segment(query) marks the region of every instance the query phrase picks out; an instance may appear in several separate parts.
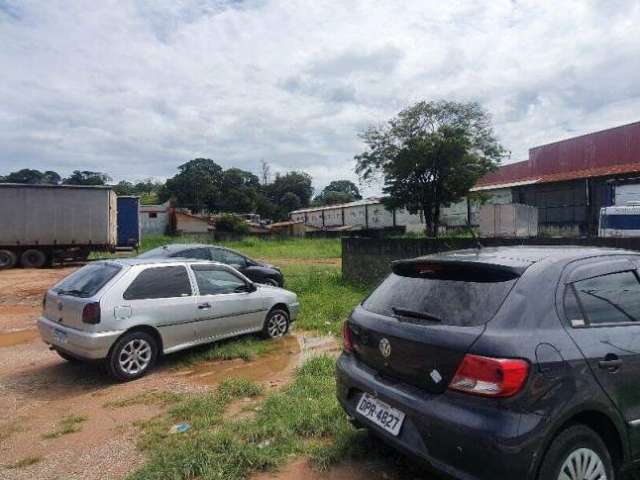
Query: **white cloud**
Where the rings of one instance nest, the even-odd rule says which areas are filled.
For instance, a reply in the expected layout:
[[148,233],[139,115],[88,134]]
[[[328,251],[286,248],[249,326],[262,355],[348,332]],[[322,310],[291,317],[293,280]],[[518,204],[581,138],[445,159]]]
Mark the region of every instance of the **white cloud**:
[[0,0],[0,173],[26,167],[54,169],[66,174],[74,168],[106,171],[117,179],[172,176],[179,164],[198,156],[210,157],[223,165],[257,171],[262,158],[272,163],[273,170],[302,169],[311,172],[318,188],[338,177],[354,178],[352,157],[363,148],[355,134],[369,123],[384,121],[415,100],[442,98],[481,101],[493,115],[496,131],[504,145],[513,152],[512,160],[526,159],[528,147],[640,119],[640,43],[637,36],[640,13],[640,1],[580,1],[550,2],[497,0],[493,2],[361,1],[254,1],[190,0],[119,2]]

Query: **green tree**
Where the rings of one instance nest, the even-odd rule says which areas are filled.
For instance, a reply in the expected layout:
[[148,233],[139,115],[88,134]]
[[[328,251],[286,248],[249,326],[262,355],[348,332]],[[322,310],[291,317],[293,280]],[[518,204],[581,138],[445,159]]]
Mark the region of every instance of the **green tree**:
[[[311,176],[305,172],[299,171],[291,171],[284,174],[277,174],[273,182],[265,187],[265,192],[269,199],[276,205],[277,209],[276,218],[281,219],[287,218],[290,211],[300,208],[309,206],[313,191]],[[286,194],[293,194],[296,199],[292,196]],[[295,209],[291,207],[295,205]]]
[[329,183],[322,191],[319,195],[315,197],[313,204],[317,206],[328,205],[351,202],[362,198],[358,188],[354,183],[348,180],[336,180]]
[[74,170],[72,174],[61,182],[66,185],[105,185],[111,181],[111,177],[105,173],[90,171],[86,171]]
[[211,159],[198,158],[178,166],[179,173],[167,180],[164,187],[159,192],[159,200],[162,202],[174,197],[178,206],[189,208],[196,213],[205,210],[214,211],[218,210],[221,203],[222,191],[223,169]]
[[364,152],[355,156],[357,172],[363,181],[369,181],[381,175],[384,181],[385,205],[389,208],[405,208],[413,214],[423,212],[428,236],[437,236],[441,207],[461,200],[480,177],[496,168],[507,152],[499,143],[494,134],[488,113],[476,102],[462,103],[447,101],[426,102],[422,101],[402,111],[385,125],[378,127],[371,127],[360,135],[367,147]]
[[48,171],[42,172],[36,169],[22,169],[16,172],[12,172],[5,176],[0,178],[0,182],[5,183],[39,184],[52,184],[56,185],[60,183],[61,179],[60,175],[56,172],[52,171]]
[[236,168],[232,168],[224,171],[222,181],[222,193],[221,210],[224,211],[238,213],[250,213],[255,211],[256,207],[256,201],[260,188],[260,182],[257,176],[250,172]]
[[136,195],[137,193],[134,184],[125,180],[123,180],[114,185],[114,190],[117,195],[122,196]]

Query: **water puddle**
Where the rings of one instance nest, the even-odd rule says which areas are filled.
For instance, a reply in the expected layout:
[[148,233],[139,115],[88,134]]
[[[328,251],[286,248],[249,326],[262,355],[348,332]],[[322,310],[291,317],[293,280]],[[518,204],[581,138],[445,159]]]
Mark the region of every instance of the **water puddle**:
[[219,362],[203,363],[195,366],[185,373],[187,378],[197,383],[210,385],[219,383],[227,378],[241,378],[253,381],[266,381],[271,380],[279,382],[285,380],[300,362],[301,356],[301,348],[297,337],[291,335],[276,341],[280,344],[270,353],[248,362],[241,359],[237,359]]
[[[398,480],[401,478],[407,478],[396,474],[393,468],[386,468],[382,465],[377,463],[368,464],[363,462],[347,462],[331,467],[325,471],[318,471],[313,469],[308,462],[302,459],[293,462],[285,466],[280,470],[276,472],[268,472],[256,474],[251,477],[251,480],[297,480],[301,479],[310,480]],[[435,477],[423,477],[426,480],[427,478],[435,480]]]
[[9,347],[32,341],[38,338],[39,334],[37,329],[29,329],[27,330],[22,330],[10,332],[0,333],[0,348],[5,347]]

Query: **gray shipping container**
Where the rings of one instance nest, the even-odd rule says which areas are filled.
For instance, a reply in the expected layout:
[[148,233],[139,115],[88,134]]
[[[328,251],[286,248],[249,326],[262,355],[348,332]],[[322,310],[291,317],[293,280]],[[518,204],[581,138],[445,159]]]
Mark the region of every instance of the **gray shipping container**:
[[76,250],[81,247],[84,252],[95,250],[112,250],[117,242],[117,202],[115,192],[109,187],[63,186],[37,185],[0,184],[0,248],[12,252],[19,257],[29,247],[44,252],[49,259],[54,255],[64,255],[66,249],[71,248]]
[[538,213],[537,208],[527,205],[511,203],[511,204],[483,205],[480,210],[480,237],[493,237],[524,238],[537,236],[538,232]]

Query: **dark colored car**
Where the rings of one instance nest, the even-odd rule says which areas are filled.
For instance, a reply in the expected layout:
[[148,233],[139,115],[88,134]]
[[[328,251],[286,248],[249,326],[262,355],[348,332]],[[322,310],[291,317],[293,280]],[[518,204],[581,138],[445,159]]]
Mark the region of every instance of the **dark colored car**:
[[284,287],[284,278],[280,269],[272,265],[254,260],[236,251],[223,247],[204,244],[169,244],[148,251],[138,256],[140,258],[183,258],[216,261],[234,267],[251,280],[257,283],[266,284],[280,287]]
[[508,247],[454,252],[394,262],[391,274],[352,313],[344,328],[344,351],[337,363],[337,397],[352,421],[371,430],[385,442],[422,459],[443,472],[462,479],[614,480],[640,460],[640,253],[630,251],[572,247]]

